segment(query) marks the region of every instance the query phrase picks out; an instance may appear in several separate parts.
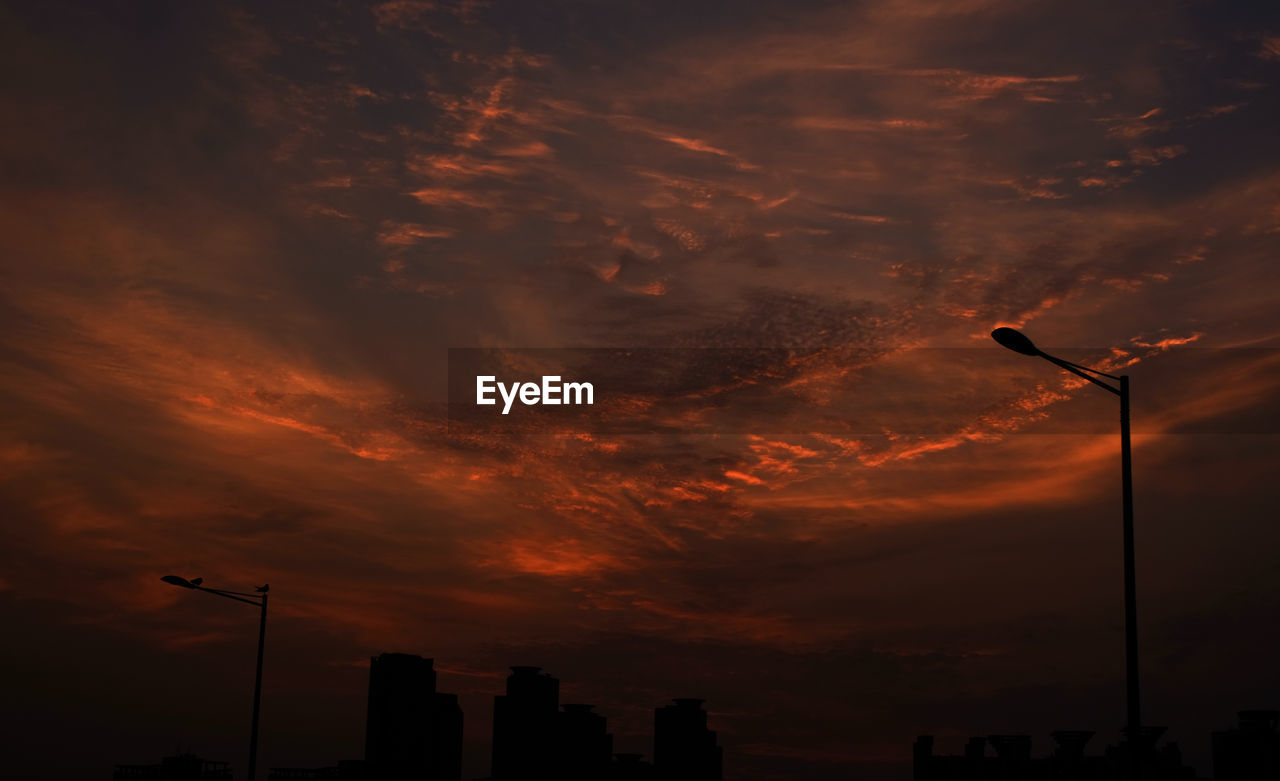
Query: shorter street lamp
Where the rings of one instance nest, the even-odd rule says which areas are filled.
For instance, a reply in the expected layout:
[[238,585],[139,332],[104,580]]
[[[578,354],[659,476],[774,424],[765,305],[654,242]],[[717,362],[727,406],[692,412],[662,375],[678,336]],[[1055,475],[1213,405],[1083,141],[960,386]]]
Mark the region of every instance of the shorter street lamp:
[[[1025,355],[1042,358],[1118,396],[1120,401],[1120,415],[1124,565],[1124,591],[1126,644],[1126,668],[1127,734],[1132,756],[1131,774],[1135,781],[1141,776],[1140,751],[1145,748],[1141,725],[1137,650],[1136,585],[1134,557],[1133,504],[1131,457],[1129,377],[1112,375],[1058,358],[1043,352],[1027,337],[1015,329],[1003,327],[992,330],[991,335],[996,342],[1013,351]],[[1099,377],[1118,381],[1118,387],[1103,381]]]
[[250,742],[247,781],[255,781],[262,672],[269,583],[256,588],[256,593],[245,593],[214,589],[202,586],[202,577],[190,580],[174,575],[165,575],[161,580],[172,585],[189,589],[197,590],[260,607],[260,620]]

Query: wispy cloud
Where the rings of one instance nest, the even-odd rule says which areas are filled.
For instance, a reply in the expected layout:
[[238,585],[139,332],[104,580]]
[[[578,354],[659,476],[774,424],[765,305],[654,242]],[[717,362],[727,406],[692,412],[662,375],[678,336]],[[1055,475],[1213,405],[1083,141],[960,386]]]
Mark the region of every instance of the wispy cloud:
[[[731,752],[761,760],[900,758],[927,710],[947,729],[989,729],[953,709],[998,712],[976,688],[1016,692],[1047,664],[1063,664],[1062,686],[1101,690],[1089,662],[1114,640],[1090,616],[1112,609],[1110,542],[1093,522],[1114,505],[1116,445],[1109,398],[1070,376],[1001,351],[986,336],[998,324],[1018,327],[1083,362],[1134,376],[1137,461],[1151,558],[1149,590],[1163,606],[1188,597],[1173,554],[1203,551],[1202,516],[1223,527],[1223,555],[1200,557],[1206,604],[1226,603],[1241,577],[1272,583],[1252,516],[1275,499],[1265,475],[1275,454],[1239,432],[1266,430],[1275,393],[1274,259],[1280,232],[1274,140],[1275,31],[1196,8],[881,0],[853,5],[738,3],[730,16],[685,5],[397,2],[289,13],[271,7],[182,9],[148,27],[116,8],[21,11],[5,25],[22,78],[0,91],[6,147],[0,396],[9,420],[0,435],[6,509],[0,603],[19,606],[39,592],[42,617],[99,639],[124,626],[158,654],[224,657],[240,625],[220,615],[172,626],[180,595],[156,587],[155,573],[188,571],[225,584],[279,583],[280,642],[324,657],[325,672],[380,649],[434,654],[478,703],[492,694],[496,666],[545,652],[565,676],[643,697],[709,691]],[[620,429],[531,418],[501,430],[446,420],[446,348],[570,347],[703,351],[683,364],[600,362],[592,370],[638,381],[599,403]],[[616,697],[620,740],[638,740],[652,714]],[[1208,432],[1253,455],[1211,459],[1185,443]],[[869,735],[852,754],[828,726],[846,717]],[[1025,551],[1066,549],[1072,562],[1051,574]],[[752,672],[772,687],[767,704],[742,694]],[[1082,596],[1051,621],[1044,607],[1067,592]],[[697,652],[712,646],[735,664],[711,664]]]

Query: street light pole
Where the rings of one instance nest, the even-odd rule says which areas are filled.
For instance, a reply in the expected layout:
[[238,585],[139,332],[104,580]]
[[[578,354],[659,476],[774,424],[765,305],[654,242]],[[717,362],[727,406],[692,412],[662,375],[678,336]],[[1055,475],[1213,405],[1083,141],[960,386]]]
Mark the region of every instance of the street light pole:
[[268,594],[266,592],[268,586],[262,586],[259,633],[255,681],[248,766],[248,781],[256,781],[256,768],[262,676]]
[[[1012,328],[996,328],[991,334],[995,341],[1009,349],[1021,354],[1043,358],[1118,396],[1120,401],[1121,465],[1122,477],[1125,633],[1127,727],[1126,732],[1130,748],[1131,774],[1133,781],[1140,779],[1145,740],[1141,728],[1137,633],[1132,474],[1131,454],[1129,377],[1125,375],[1117,376],[1069,362],[1043,352],[1036,347],[1029,338]],[[1104,377],[1118,382],[1118,388],[1098,378]]]
[[1136,781],[1140,774],[1140,754],[1145,748],[1144,737],[1141,733],[1137,635],[1135,555],[1130,425],[1129,377],[1123,374],[1119,379],[1121,434],[1124,568],[1126,631],[1126,667],[1128,726],[1128,736],[1134,756],[1133,776]]
[[260,607],[260,619],[254,692],[247,781],[256,781],[256,767],[262,676],[269,583],[256,588],[256,593],[235,592],[209,588],[202,586],[202,577],[189,580],[173,575],[167,575],[160,580],[175,586],[202,591],[226,598]]

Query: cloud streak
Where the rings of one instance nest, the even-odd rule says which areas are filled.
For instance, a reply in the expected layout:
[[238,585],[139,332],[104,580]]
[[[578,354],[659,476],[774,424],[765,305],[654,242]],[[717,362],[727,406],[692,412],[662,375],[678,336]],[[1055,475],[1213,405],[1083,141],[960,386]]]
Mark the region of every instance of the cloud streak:
[[[1114,440],[1110,400],[1049,366],[1002,353],[986,336],[997,325],[1024,328],[1054,352],[1134,377],[1144,589],[1156,607],[1151,632],[1176,639],[1243,589],[1277,594],[1262,519],[1274,502],[1275,278],[1280,167],[1274,147],[1275,19],[1234,20],[1203,7],[875,1],[855,6],[632,4],[394,2],[288,11],[226,4],[168,14],[59,5],[8,14],[4,36],[24,80],[0,91],[7,122],[0,299],[5,524],[0,604],[32,632],[104,647],[93,668],[114,681],[144,652],[224,669],[243,628],[232,614],[197,614],[153,577],[173,570],[230,586],[272,581],[282,647],[305,650],[278,713],[305,712],[303,692],[360,683],[350,660],[391,649],[435,655],[464,696],[477,740],[500,668],[533,658],[600,701],[624,745],[644,751],[650,708],[674,695],[708,696],[737,778],[905,763],[916,732],[988,734],[1010,712],[1028,712],[1027,729],[1062,727],[1035,707],[1038,669],[1062,670],[1054,695],[1101,730],[1111,722],[1113,588]],[[630,427],[592,426],[571,418],[524,418],[501,430],[448,419],[448,347],[524,356],[523,348],[618,348],[635,354],[589,365],[598,375],[637,379],[597,409]],[[1164,668],[1152,652],[1155,690],[1189,691],[1200,712],[1167,707],[1167,721],[1207,729],[1244,704],[1222,697],[1267,674],[1219,656]],[[337,726],[280,753],[328,763]],[[1257,627],[1226,609],[1220,631],[1243,642]],[[157,710],[119,740],[144,754]],[[33,640],[16,661],[69,666]],[[1197,559],[1205,518],[1213,518],[1221,549]],[[688,351],[684,362],[645,361],[644,350]],[[1176,575],[1189,558],[1199,562],[1195,594]],[[1059,569],[1038,556],[1049,549],[1069,558]]]

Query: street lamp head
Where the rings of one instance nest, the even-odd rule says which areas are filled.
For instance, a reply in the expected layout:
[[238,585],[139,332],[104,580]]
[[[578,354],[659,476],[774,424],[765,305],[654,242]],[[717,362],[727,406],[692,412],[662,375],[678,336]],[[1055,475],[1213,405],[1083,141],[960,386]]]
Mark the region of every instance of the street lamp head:
[[188,581],[187,579],[174,575],[162,576],[161,580],[172,585],[187,588],[197,588],[201,579],[197,579],[197,582]]
[[1017,330],[1005,326],[992,331],[991,336],[999,344],[1009,349],[1024,355],[1033,356],[1038,356],[1042,354],[1035,346],[1030,339]]

